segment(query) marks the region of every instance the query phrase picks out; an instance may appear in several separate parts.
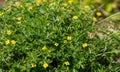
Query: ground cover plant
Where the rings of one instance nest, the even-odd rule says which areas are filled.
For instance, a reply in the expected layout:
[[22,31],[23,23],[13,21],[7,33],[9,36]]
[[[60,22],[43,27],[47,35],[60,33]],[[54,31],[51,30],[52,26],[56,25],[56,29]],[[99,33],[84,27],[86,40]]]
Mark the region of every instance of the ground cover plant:
[[26,1],[21,1],[19,2],[13,1],[12,4],[7,6],[0,9],[0,71],[3,72],[119,72],[120,70],[120,65],[117,61],[118,56],[119,58],[120,38],[120,32],[118,31],[106,33],[103,29],[104,36],[100,36],[97,31],[102,31],[95,25],[98,25],[99,19],[100,21],[102,17],[102,13],[95,9],[94,6],[84,5],[80,5],[80,3],[77,3],[72,0],[24,0]]

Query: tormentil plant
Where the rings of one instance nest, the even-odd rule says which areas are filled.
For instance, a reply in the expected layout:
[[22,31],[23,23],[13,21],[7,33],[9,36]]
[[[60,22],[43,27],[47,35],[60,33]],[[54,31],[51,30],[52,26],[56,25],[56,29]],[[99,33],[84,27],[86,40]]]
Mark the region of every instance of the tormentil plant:
[[14,4],[5,7],[0,10],[0,71],[5,72],[58,72],[107,72],[111,72],[111,71],[115,72],[119,69],[119,65],[115,63],[115,57],[119,55],[118,54],[119,41],[115,40],[114,38],[108,37],[101,39],[95,35],[95,36],[91,38],[87,33],[90,32],[95,32],[94,28],[94,24],[96,24],[97,20],[97,19],[93,21],[94,15],[93,17],[94,12],[91,6],[85,5],[87,6],[83,6],[78,3],[77,4],[72,0],[41,0],[37,1],[33,0],[25,0],[24,2],[20,1],[18,5]]

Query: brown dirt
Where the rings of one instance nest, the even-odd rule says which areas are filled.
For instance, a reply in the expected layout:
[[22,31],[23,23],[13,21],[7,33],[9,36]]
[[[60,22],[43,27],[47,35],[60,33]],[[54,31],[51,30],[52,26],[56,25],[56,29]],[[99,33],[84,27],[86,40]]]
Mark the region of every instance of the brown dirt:
[[5,5],[5,4],[4,0],[0,0],[0,7]]

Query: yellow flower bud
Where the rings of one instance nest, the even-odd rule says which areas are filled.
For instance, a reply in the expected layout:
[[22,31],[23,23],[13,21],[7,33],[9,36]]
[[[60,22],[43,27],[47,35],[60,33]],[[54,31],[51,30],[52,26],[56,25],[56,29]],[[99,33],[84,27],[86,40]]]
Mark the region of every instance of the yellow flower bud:
[[11,40],[11,44],[16,44],[16,41],[15,40]]
[[70,65],[69,61],[67,61],[63,63],[66,65]]
[[7,35],[11,35],[12,32],[9,30],[7,31]]
[[90,7],[87,5],[84,6],[85,9],[89,9]]
[[73,19],[78,19],[78,16],[73,16]]
[[56,43],[53,45],[57,46],[60,44]]
[[47,47],[45,45],[42,49],[43,51],[47,50]]
[[48,65],[47,63],[44,63],[43,66],[45,69],[49,66]]
[[10,44],[10,40],[6,40],[5,43],[6,45]]
[[93,21],[96,22],[97,21],[96,17],[93,17]]
[[82,46],[84,48],[88,46],[87,43],[83,43]]
[[36,67],[36,64],[32,63],[31,62],[31,66],[32,68]]
[[100,12],[96,12],[97,17],[98,16],[102,16],[102,13]]
[[67,36],[67,40],[72,40],[72,37],[71,36]]

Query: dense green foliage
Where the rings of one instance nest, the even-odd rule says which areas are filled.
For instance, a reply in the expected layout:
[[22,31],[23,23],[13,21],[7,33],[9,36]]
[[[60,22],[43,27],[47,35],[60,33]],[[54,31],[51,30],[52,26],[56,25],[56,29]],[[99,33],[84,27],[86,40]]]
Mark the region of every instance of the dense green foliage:
[[108,35],[106,35],[102,38],[95,34],[93,36],[89,33],[96,33],[97,32],[95,26],[97,22],[96,18],[94,16],[94,8],[89,6],[83,6],[78,3],[77,4],[73,2],[71,1],[73,0],[66,1],[68,0],[62,1],[64,0],[51,0],[47,2],[43,0],[42,2],[38,2],[26,0],[26,1],[11,5],[1,9],[0,18],[0,71],[3,72],[57,72],[118,72],[120,68],[119,64],[116,63],[116,58],[119,54],[119,50],[120,44],[119,45],[120,40],[119,33],[105,33]]

